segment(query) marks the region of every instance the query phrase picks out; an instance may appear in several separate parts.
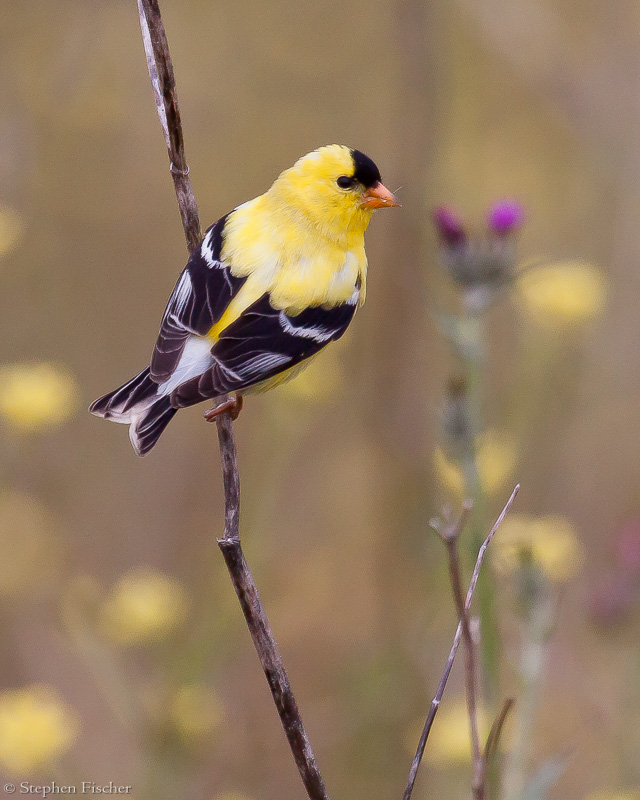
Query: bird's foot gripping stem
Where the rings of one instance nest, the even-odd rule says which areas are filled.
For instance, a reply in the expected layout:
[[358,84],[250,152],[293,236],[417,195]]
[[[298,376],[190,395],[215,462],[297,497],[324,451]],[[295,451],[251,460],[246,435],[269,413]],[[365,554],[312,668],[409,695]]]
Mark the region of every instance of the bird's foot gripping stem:
[[236,420],[243,406],[243,399],[242,395],[236,395],[214,408],[208,410],[204,412],[204,417],[207,422],[212,422],[222,414],[229,412],[232,420]]

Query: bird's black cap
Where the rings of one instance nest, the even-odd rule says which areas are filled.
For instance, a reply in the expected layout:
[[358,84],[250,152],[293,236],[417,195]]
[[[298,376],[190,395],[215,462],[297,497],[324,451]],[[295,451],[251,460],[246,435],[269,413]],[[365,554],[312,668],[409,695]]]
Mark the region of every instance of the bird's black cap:
[[355,168],[353,176],[359,182],[366,188],[371,188],[381,181],[380,173],[375,163],[367,156],[358,150],[351,150],[351,153]]

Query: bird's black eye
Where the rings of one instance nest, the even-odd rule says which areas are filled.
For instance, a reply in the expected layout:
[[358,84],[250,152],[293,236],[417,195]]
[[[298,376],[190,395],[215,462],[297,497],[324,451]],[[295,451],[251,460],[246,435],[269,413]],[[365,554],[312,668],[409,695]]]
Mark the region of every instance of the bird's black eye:
[[336,182],[339,187],[343,189],[348,189],[352,188],[356,185],[357,181],[353,178],[346,176],[339,176]]

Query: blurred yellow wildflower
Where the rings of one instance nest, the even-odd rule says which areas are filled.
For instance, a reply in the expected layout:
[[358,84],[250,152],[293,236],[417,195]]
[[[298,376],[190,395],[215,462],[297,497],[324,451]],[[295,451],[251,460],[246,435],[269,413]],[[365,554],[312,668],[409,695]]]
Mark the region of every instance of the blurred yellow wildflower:
[[209,734],[219,726],[224,716],[224,711],[222,703],[217,694],[213,689],[203,684],[194,683],[184,685],[178,688],[171,703],[170,710],[171,719],[181,737],[188,740]]
[[517,294],[525,310],[538,322],[547,327],[555,327],[582,323],[600,314],[605,304],[607,289],[606,280],[600,271],[591,264],[577,261],[568,261],[549,264],[527,270],[520,275],[516,283]]
[[49,363],[23,363],[0,367],[0,416],[23,432],[29,432],[50,426],[58,425],[67,419],[77,409],[79,392],[75,379],[66,368]]
[[0,205],[0,258],[12,250],[19,244],[23,237],[25,226],[19,213],[10,207],[5,205]]
[[[471,759],[471,749],[470,726],[466,703],[463,697],[443,701],[434,723],[425,752],[425,758],[433,764],[440,766],[468,763]],[[405,737],[405,744],[409,752],[414,754],[424,725],[424,717],[409,728]],[[478,708],[478,730],[481,743],[486,741],[490,727],[488,714],[484,709]]]
[[602,790],[588,795],[584,800],[640,800],[640,789],[634,789],[630,790]]
[[[518,458],[516,442],[510,434],[494,430],[488,430],[480,437],[476,455],[478,472],[484,491],[489,494],[493,494],[501,489],[512,474],[516,466]],[[464,496],[466,489],[464,473],[461,465],[446,454],[442,448],[438,447],[434,453],[434,464],[436,472],[443,485],[460,497]]]
[[103,618],[105,633],[118,644],[134,644],[151,642],[161,640],[176,629],[186,618],[189,604],[185,591],[177,580],[160,572],[144,568],[129,571],[116,584],[105,601],[103,607]]
[[79,723],[76,713],[63,702],[56,692],[47,686],[35,685],[0,693],[0,764],[11,774],[23,776],[52,763],[71,748],[78,737]]
[[508,573],[516,571],[520,566],[523,555],[531,558],[551,581],[566,581],[578,571],[584,558],[584,552],[573,525],[564,516],[554,515],[537,517],[514,513],[506,518],[494,540],[492,552],[493,563],[500,573]]
[[55,538],[55,521],[51,514],[37,498],[11,489],[0,490],[0,585],[0,596],[7,596],[22,591],[44,588],[58,567],[59,555]]

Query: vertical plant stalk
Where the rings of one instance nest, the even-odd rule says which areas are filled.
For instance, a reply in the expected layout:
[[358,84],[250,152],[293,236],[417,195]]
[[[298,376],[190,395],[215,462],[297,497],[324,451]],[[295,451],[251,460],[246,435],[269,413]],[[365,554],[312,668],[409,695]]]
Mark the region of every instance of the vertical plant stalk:
[[[464,457],[463,470],[467,496],[473,500],[474,507],[470,522],[471,533],[470,544],[472,552],[476,552],[482,541],[486,514],[486,496],[479,469],[477,444],[484,429],[483,418],[483,389],[484,365],[486,358],[486,335],[483,315],[468,302],[463,302],[463,320],[468,348],[463,355],[467,393],[467,404],[471,437],[468,450]],[[495,705],[498,693],[499,677],[499,645],[493,593],[487,575],[480,578],[477,592],[481,634],[480,640],[483,686],[488,704]]]
[[455,604],[462,629],[462,638],[464,642],[465,664],[465,682],[467,709],[470,727],[472,750],[473,773],[472,792],[475,800],[484,800],[483,761],[478,730],[476,655],[476,649],[470,625],[469,616],[463,595],[460,561],[458,550],[458,539],[465,520],[461,520],[461,523],[443,531],[442,536],[447,548],[450,580]]
[[504,777],[504,800],[517,800],[523,795],[527,782],[527,772],[530,761],[533,729],[544,679],[549,645],[549,640],[557,613],[557,601],[538,589],[532,603],[532,608],[528,610],[519,662],[521,693],[518,712],[516,717],[513,747],[509,756]]
[[[223,537],[218,541],[272,694],[287,739],[310,800],[329,800],[312,750],[277,646],[264,611],[253,577],[242,552],[239,531],[239,511],[240,495],[237,451],[230,414],[224,413],[216,419],[222,464],[225,505],[225,524]],[[172,63],[159,7],[157,0],[138,0],[138,10],[150,78],[170,160],[170,167],[188,248],[190,252],[201,243],[201,234],[198,212],[184,151],[184,143]],[[217,403],[224,402],[224,396]]]
[[514,698],[507,698],[504,702],[501,710],[498,716],[495,720],[492,726],[486,742],[484,755],[485,765],[485,770],[491,760],[497,752],[503,728],[506,721],[515,703]]
[[[463,624],[461,620],[458,624],[451,649],[435,695],[432,701],[410,770],[406,787],[403,794],[403,800],[410,800],[429,735],[439,708],[455,659],[463,634]],[[475,565],[464,603],[465,615],[469,612],[487,549],[497,531],[511,507],[520,489],[519,483],[515,488],[486,538],[479,549]],[[500,716],[493,738],[490,734],[484,758],[489,758],[493,752],[488,743],[495,741],[498,737],[508,709]],[[463,512],[463,516],[457,524],[462,531],[467,511]]]

